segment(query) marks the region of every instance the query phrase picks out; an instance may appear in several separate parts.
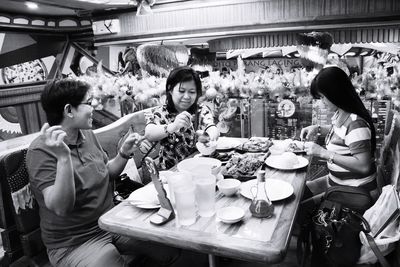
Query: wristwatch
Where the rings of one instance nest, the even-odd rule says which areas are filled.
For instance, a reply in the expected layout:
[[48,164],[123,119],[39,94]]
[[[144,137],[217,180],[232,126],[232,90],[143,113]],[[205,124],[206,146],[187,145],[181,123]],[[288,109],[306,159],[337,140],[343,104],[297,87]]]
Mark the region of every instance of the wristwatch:
[[133,153],[129,155],[128,155],[123,152],[122,152],[121,148],[118,152],[119,155],[123,158],[128,160],[132,158],[133,158]]
[[333,164],[334,163],[334,159],[335,153],[333,152],[329,157],[327,161],[329,164]]

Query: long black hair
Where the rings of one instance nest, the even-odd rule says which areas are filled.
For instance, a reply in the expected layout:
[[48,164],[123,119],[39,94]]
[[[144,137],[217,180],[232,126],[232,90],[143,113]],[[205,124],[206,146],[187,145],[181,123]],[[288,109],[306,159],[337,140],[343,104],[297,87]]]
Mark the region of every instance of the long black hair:
[[312,96],[317,99],[320,97],[320,94],[324,95],[327,99],[339,108],[347,112],[356,114],[369,123],[371,132],[371,151],[373,155],[376,149],[376,136],[374,124],[370,115],[356,91],[350,79],[344,71],[337,67],[328,67],[321,70],[313,80],[310,88]]
[[199,98],[202,94],[202,86],[201,81],[198,74],[191,68],[187,66],[181,66],[183,67],[178,67],[172,70],[169,75],[166,82],[166,106],[168,111],[172,113],[178,112],[177,111],[174,104],[172,98],[172,91],[175,86],[180,83],[190,81],[194,81],[196,88],[197,95],[194,103],[187,111],[192,114],[196,114],[198,107],[197,103]]

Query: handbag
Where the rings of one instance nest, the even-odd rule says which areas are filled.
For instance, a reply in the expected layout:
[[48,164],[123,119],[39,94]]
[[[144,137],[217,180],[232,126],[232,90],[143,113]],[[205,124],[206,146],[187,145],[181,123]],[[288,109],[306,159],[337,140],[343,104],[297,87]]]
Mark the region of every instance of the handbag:
[[299,237],[298,250],[304,249],[305,253],[301,256],[301,264],[304,266],[311,250],[311,266],[354,266],[360,255],[361,244],[359,236],[359,231],[369,231],[368,222],[359,214],[372,206],[373,201],[368,191],[363,189],[349,186],[333,186],[327,189],[321,202],[313,212],[308,222]]
[[123,173],[116,178],[114,182],[115,182],[113,201],[115,205],[118,204],[125,199],[134,191],[144,186],[140,183],[132,180],[130,178],[126,173]]
[[312,266],[354,266],[360,255],[361,243],[359,237],[359,232],[368,229],[364,218],[356,212],[346,207],[339,202],[331,201],[325,198],[312,218],[311,238],[312,240],[312,255],[311,260]]

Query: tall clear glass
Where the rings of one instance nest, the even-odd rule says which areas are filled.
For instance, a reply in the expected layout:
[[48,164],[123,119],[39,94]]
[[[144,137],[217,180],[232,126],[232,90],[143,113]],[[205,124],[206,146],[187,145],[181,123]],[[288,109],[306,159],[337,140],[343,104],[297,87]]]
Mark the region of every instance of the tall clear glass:
[[175,200],[176,212],[178,224],[183,225],[190,225],[196,222],[196,209],[195,192],[195,188],[193,184],[187,183],[182,184],[174,185],[173,189]]
[[192,183],[192,178],[190,175],[190,174],[180,172],[176,172],[167,176],[167,180],[169,193],[169,198],[171,203],[174,208],[176,208],[175,204],[174,187],[179,186],[177,185],[182,185],[186,182],[188,182]]
[[210,217],[214,215],[215,211],[215,203],[216,181],[216,177],[210,173],[203,173],[200,175],[194,175],[195,191],[196,199],[198,210],[198,214],[203,217]]

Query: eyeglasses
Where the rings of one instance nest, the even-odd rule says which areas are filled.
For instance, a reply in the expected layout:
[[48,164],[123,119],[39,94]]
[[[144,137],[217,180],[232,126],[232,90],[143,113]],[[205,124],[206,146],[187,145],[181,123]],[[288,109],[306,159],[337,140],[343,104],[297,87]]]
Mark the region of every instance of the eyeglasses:
[[84,102],[78,103],[81,104],[91,106],[92,106],[92,103],[93,99],[91,98],[89,99]]

